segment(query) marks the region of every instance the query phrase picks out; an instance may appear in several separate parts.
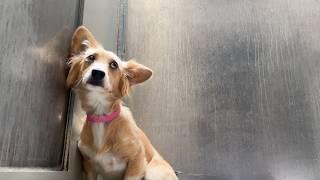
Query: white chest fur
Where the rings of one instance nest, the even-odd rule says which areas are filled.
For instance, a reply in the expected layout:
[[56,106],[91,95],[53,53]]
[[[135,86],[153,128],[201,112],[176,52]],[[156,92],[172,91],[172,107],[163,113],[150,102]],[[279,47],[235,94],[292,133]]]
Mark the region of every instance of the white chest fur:
[[93,126],[92,127],[93,141],[94,145],[97,149],[101,149],[101,148],[105,142],[105,134],[104,136],[105,131],[105,127],[104,123],[95,123],[91,125]]
[[96,161],[96,167],[98,171],[99,173],[99,171],[103,174],[107,175],[111,174],[115,174],[120,173],[124,171],[126,167],[126,162],[111,152],[106,152],[95,156],[94,161],[95,163]]
[[103,152],[98,154],[89,147],[84,145],[80,141],[78,146],[81,153],[88,158],[89,158],[96,171],[100,174],[104,176],[114,176],[121,175],[124,171],[126,168],[127,162],[115,154],[109,151]]

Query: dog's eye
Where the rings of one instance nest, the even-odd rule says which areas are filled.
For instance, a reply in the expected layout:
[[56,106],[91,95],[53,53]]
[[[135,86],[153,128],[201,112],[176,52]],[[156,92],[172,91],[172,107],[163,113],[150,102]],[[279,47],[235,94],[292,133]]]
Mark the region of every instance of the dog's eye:
[[118,67],[118,66],[117,62],[113,60],[114,61],[110,62],[109,67],[112,69],[117,69]]
[[94,55],[90,55],[86,58],[87,60],[87,61],[91,63],[95,60],[96,60],[96,56]]

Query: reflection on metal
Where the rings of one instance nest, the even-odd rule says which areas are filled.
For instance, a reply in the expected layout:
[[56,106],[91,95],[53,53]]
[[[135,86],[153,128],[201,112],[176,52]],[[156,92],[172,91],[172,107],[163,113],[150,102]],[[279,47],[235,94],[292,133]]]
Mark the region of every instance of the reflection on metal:
[[53,1],[48,0],[42,1],[34,1],[20,0],[14,1],[8,0],[0,1],[0,84],[0,166],[3,167],[37,167],[55,169],[63,167],[62,158],[64,151],[64,144],[66,120],[66,89],[64,85],[65,79],[65,73],[64,60],[67,54],[71,35],[78,21],[79,0],[75,0],[65,1],[61,0]]
[[320,2],[313,0],[299,0],[283,1],[275,0],[255,1],[221,0],[217,1],[209,0],[155,0],[151,1],[137,0],[129,0],[126,39],[126,55],[128,59],[133,57],[154,70],[154,77],[143,86],[137,87],[130,100],[130,106],[138,123],[151,139],[155,146],[174,166],[178,170],[182,171],[181,179],[258,180],[278,180],[282,179],[299,180],[304,179],[315,180],[320,178],[319,163],[320,141],[320,60]]

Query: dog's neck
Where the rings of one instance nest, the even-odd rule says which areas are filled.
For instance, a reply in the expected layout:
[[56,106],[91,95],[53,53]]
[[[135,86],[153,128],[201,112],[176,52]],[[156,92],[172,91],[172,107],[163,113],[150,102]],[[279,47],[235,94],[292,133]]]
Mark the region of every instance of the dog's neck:
[[121,110],[121,106],[120,105],[116,105],[116,107],[111,109],[114,109],[112,113],[107,114],[103,115],[99,115],[87,114],[87,116],[86,120],[90,122],[97,123],[103,123],[110,122],[118,118],[120,114]]
[[105,115],[111,114],[116,111],[118,110],[116,109],[118,109],[120,105],[121,107],[121,102],[120,100],[116,100],[118,101],[106,102],[104,105],[98,104],[95,106],[89,109],[91,110],[85,112],[89,115],[99,115],[97,116],[102,115],[100,116]]
[[80,98],[81,102],[82,108],[87,114],[94,115],[104,115],[112,113],[115,109],[117,107],[122,104],[121,103],[121,99],[115,97],[109,94],[109,95],[105,93],[97,91],[78,91],[78,94]]
[[[82,107],[85,112],[90,115],[106,115],[111,113],[116,110],[117,106],[121,106],[121,99],[117,98],[113,98],[113,96],[111,96],[105,93],[97,91],[94,91],[78,90],[78,94],[81,101]],[[86,122],[85,126],[89,125],[91,129],[93,140],[94,145],[97,150],[101,149],[106,140],[105,138],[106,132],[109,126],[112,122],[113,121],[109,122],[101,122],[97,123],[91,122]]]
[[114,106],[112,105],[115,103],[108,101],[107,100],[105,104],[100,104],[98,103],[94,106],[92,108],[88,113],[87,111],[87,114],[100,115],[110,114],[111,113]]
[[[114,120],[115,122],[117,118],[116,118],[111,121],[100,122],[96,122],[88,121],[88,119],[87,118],[87,123],[90,124],[91,128],[92,135],[93,139],[93,143],[97,151],[101,150],[106,141],[106,136],[107,130],[110,125]],[[101,116],[109,114],[118,110],[116,109],[121,107],[121,101],[119,100],[115,101],[108,102],[101,104],[97,103],[97,105],[88,109],[90,109],[90,111],[87,111],[87,115],[91,114],[92,115],[96,115]]]

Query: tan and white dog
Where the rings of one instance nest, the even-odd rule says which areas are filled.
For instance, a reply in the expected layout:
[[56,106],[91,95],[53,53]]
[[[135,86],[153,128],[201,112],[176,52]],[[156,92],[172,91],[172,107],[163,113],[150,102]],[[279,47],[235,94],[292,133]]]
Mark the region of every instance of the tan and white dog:
[[80,135],[79,148],[84,160],[83,165],[87,180],[96,180],[98,174],[108,178],[114,179],[137,180],[143,179],[148,180],[174,180],[178,179],[172,168],[161,156],[156,150],[142,131],[136,124],[129,109],[123,105],[121,99],[128,94],[131,87],[145,81],[151,77],[152,71],[148,68],[136,62],[131,60],[127,62],[121,61],[119,57],[113,53],[104,49],[96,40],[90,31],[82,25],[76,29],[72,38],[71,47],[71,57],[69,60],[70,70],[67,79],[67,86],[73,88],[78,95],[80,99],[82,107],[87,114],[87,118]]

